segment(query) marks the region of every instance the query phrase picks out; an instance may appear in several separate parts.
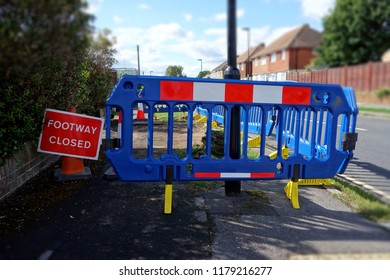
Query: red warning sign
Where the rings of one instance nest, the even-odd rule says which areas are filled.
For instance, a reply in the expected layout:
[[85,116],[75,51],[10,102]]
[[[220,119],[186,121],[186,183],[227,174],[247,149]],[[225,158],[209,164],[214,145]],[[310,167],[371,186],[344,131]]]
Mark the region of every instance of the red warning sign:
[[39,141],[38,152],[42,152],[46,153],[90,159],[98,159],[99,151],[102,135],[104,120],[100,118],[83,115],[70,112],[67,112],[50,109],[46,109],[44,121]]

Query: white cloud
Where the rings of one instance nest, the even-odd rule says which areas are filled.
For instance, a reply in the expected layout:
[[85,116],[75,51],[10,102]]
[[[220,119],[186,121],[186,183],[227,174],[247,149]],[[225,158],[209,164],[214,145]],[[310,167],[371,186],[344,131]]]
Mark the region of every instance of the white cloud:
[[190,35],[190,34],[185,31],[179,24],[175,23],[169,23],[167,24],[158,24],[153,26],[146,31],[147,33],[148,38],[154,42],[154,43],[159,44],[163,43],[167,41],[187,40]]
[[192,21],[193,15],[188,13],[185,13],[184,16],[185,21],[189,22]]
[[241,9],[237,9],[236,14],[237,18],[241,18],[242,17],[245,15],[245,10]]
[[[212,28],[204,30],[202,34],[195,35],[194,31],[185,29],[178,23],[173,22],[171,23],[159,24],[146,28],[138,28],[130,27],[113,29],[117,42],[115,46],[118,51],[116,56],[118,60],[116,67],[132,67],[137,68],[137,50],[136,46],[140,45],[140,55],[141,71],[148,75],[153,71],[153,75],[164,75],[166,68],[170,65],[179,65],[183,66],[185,74],[190,77],[195,77],[200,70],[200,63],[197,59],[202,59],[203,70],[211,70],[227,59],[227,33],[226,28]],[[287,31],[297,26],[290,26],[276,29],[272,29],[269,25],[256,28],[250,28],[251,47],[263,42],[267,45]],[[241,54],[247,50],[247,32],[237,27],[237,54]]]
[[267,36],[265,40],[266,45],[268,45],[278,38],[282,36],[285,33],[299,26],[285,26],[287,27],[282,27],[272,30]]
[[87,2],[88,6],[86,10],[89,14],[95,14],[101,7],[103,3],[103,0],[88,0]]
[[[190,77],[195,77],[200,70],[200,63],[198,59],[202,59],[203,70],[211,70],[227,59],[227,34],[226,27],[205,29],[202,33],[195,34],[195,30],[185,29],[178,22],[165,23],[157,24],[148,28],[144,27],[128,27],[117,28],[112,31],[117,41],[115,45],[117,52],[116,58],[118,62],[114,67],[132,67],[137,68],[137,50],[136,46],[140,45],[140,56],[141,72],[148,76],[152,70],[154,75],[164,75],[166,68],[170,65],[180,65],[184,67],[184,73]],[[262,42],[268,44],[274,39],[293,27],[280,28],[273,31],[269,25],[250,29],[251,48],[252,47]],[[237,28],[237,55],[247,50],[247,33],[240,28]]]
[[[261,43],[266,43],[270,34],[269,35],[270,30],[270,26],[264,26],[262,27],[256,28],[252,28],[251,27],[249,37],[250,35],[250,47],[253,47]],[[242,29],[243,28],[238,28],[237,31],[237,54],[239,55],[244,52],[247,51],[248,45],[248,32]]]
[[217,21],[226,21],[227,17],[227,14],[225,13],[219,13],[214,15],[214,20]]
[[[166,24],[158,24],[146,29],[129,27],[127,28],[118,28],[113,30],[113,35],[117,38],[117,42],[115,46],[117,53],[116,57],[118,61],[116,67],[132,67],[137,68],[137,50],[136,46],[139,45],[140,49],[141,70],[148,74],[152,71],[154,75],[163,74],[168,65],[176,64],[182,65],[187,71],[190,65],[185,62],[203,53],[199,46],[200,44],[208,45],[207,42],[198,43],[193,32],[184,29],[177,23],[168,23]],[[187,75],[192,75],[192,72],[187,72]],[[196,59],[194,58],[195,63],[196,65]]]
[[222,60],[226,59],[227,47],[227,29],[225,28],[212,28],[204,30],[204,34],[209,37],[208,41],[204,43],[218,51],[218,56],[214,58],[214,60],[222,62],[221,60]]
[[205,30],[204,29],[204,34],[208,36],[221,36],[223,33],[225,36],[226,32],[226,28],[210,28]]
[[[214,49],[218,49],[220,55],[218,56],[216,60],[221,62],[227,58],[227,32],[226,28],[211,28],[204,31],[204,34],[209,37],[213,37],[212,42],[205,42],[205,44],[212,45]],[[255,28],[250,28],[250,47],[253,47],[261,43],[270,43],[270,40],[272,40],[285,31],[291,29],[292,27],[281,28],[271,32],[271,29],[269,25],[261,27]],[[246,51],[248,47],[248,33],[241,28],[237,28],[236,39],[237,37],[237,53],[238,55]]]
[[118,16],[114,16],[113,18],[114,22],[119,23],[123,22],[123,19],[122,18]]
[[144,10],[149,10],[150,8],[150,6],[146,4],[139,4],[138,7],[139,9]]
[[309,0],[301,0],[301,6],[303,14],[305,17],[312,18],[320,20],[321,19],[325,16],[329,14],[330,10],[334,8],[335,4],[335,0],[315,0],[317,1]]
[[[219,22],[226,21],[227,19],[227,14],[226,12],[222,12],[220,13],[214,14],[213,16],[209,18],[205,17],[201,18],[202,21],[214,21]],[[236,17],[239,18],[243,17],[245,14],[245,10],[243,9],[237,9],[236,12]]]
[[224,49],[225,45],[217,46],[212,42],[202,40],[194,40],[190,42],[184,41],[178,44],[172,45],[171,48],[175,52],[184,54],[195,61],[200,58],[201,59],[208,62],[215,61],[219,61],[224,55],[225,50]]

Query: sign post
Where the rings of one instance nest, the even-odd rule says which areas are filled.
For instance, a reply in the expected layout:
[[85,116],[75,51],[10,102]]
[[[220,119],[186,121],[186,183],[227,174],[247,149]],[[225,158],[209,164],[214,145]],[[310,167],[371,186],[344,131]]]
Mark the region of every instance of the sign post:
[[74,113],[61,111],[46,108],[44,121],[38,145],[38,152],[67,156],[78,158],[96,160],[98,159],[104,121],[103,119]]

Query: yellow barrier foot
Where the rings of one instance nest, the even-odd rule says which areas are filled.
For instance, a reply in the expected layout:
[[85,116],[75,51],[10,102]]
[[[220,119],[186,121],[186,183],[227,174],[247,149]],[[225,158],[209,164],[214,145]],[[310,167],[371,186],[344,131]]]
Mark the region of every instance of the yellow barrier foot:
[[298,182],[299,186],[317,186],[321,185],[326,186],[331,186],[335,184],[329,180],[331,179],[299,179]]
[[299,201],[298,196],[298,182],[294,182],[293,180],[290,180],[288,184],[285,186],[284,190],[286,194],[287,198],[289,198],[292,206],[295,209],[300,209]]
[[[289,153],[288,148],[287,146],[283,146],[282,149],[282,157],[283,159],[287,159],[289,157]],[[275,152],[273,152],[270,154],[269,155],[270,159],[275,159],[277,157],[278,153],[276,150]]]
[[202,117],[201,114],[197,114],[193,116],[193,118],[196,122],[197,121]]
[[[212,130],[223,130],[223,129],[219,127],[217,122],[216,121],[212,121],[211,126]],[[206,121],[203,127],[203,128],[207,128],[207,124]],[[206,120],[207,122],[207,119]]]
[[173,180],[173,166],[169,165],[167,166],[166,167],[166,183],[165,187],[164,206],[164,214],[171,214],[172,212],[172,194],[173,186],[172,188]]
[[172,193],[173,188],[172,184],[166,184],[165,189],[164,206],[164,214],[171,214],[172,212]]
[[329,179],[299,179],[293,178],[293,179],[289,181],[289,183],[285,186],[284,190],[286,194],[287,197],[289,198],[294,209],[298,209],[300,208],[299,204],[298,193],[298,187],[301,186],[317,186],[322,185],[329,186],[333,185],[333,181],[332,183]]
[[298,197],[298,185],[300,170],[300,166],[299,164],[295,164],[293,168],[293,177],[290,181],[285,187],[284,190],[287,197],[288,198],[290,199],[291,204],[294,209],[300,209],[300,207]]
[[282,157],[283,159],[287,159],[289,156],[289,151],[287,146],[283,146],[285,147],[282,147]]
[[248,147],[260,147],[261,140],[261,136],[259,135],[253,138],[248,140]]
[[206,123],[207,122],[207,118],[208,117],[204,116],[195,121],[198,123]]

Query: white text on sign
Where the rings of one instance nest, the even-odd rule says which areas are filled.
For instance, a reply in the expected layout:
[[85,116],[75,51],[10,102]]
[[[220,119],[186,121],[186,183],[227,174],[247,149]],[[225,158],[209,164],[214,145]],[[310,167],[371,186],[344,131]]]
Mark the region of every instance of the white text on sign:
[[53,154],[71,156],[90,159],[97,159],[99,154],[103,126],[104,124],[103,119],[95,117],[78,114],[71,112],[67,112],[50,109],[46,109],[45,112],[44,124],[41,133],[38,149],[39,152],[49,153]]

